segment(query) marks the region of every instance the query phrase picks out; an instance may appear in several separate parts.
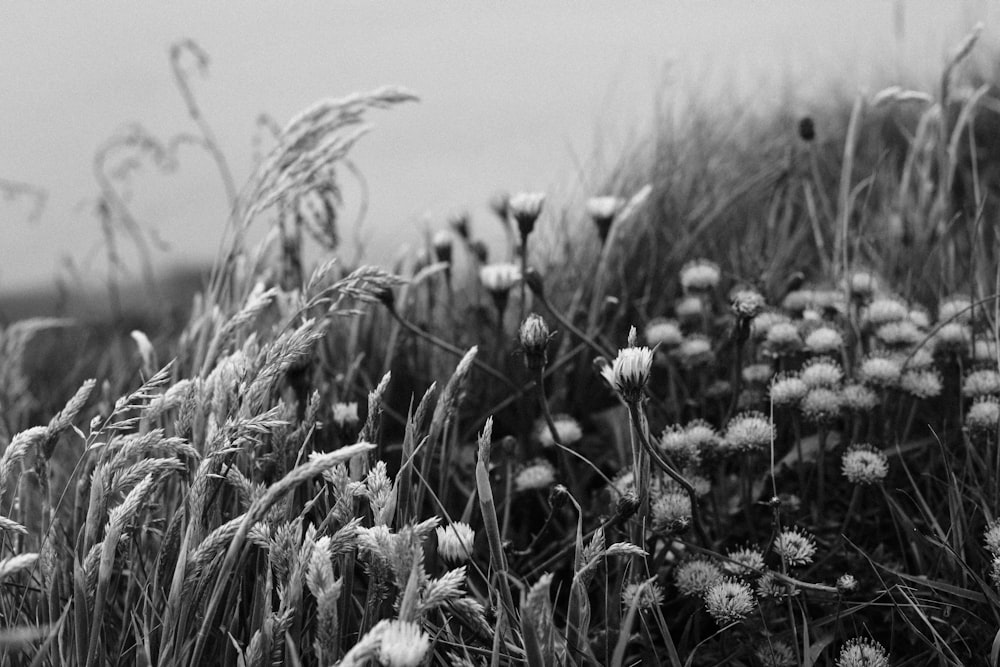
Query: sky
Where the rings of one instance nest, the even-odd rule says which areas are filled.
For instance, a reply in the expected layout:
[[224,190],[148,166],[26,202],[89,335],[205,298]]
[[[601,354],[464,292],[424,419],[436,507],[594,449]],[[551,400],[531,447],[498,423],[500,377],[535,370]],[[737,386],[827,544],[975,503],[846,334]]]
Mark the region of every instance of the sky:
[[[105,271],[101,226],[93,211],[97,189],[93,168],[95,151],[111,136],[136,122],[160,139],[196,130],[177,91],[167,56],[172,43],[193,38],[211,57],[206,77],[192,72],[192,88],[240,184],[252,174],[259,115],[265,112],[282,124],[314,101],[393,84],[413,90],[422,101],[370,115],[374,128],[352,154],[368,183],[370,200],[365,225],[372,261],[387,262],[405,245],[419,245],[421,230],[442,228],[450,211],[469,209],[475,228],[495,228],[485,203],[495,191],[541,190],[556,207],[596,192],[615,157],[649,127],[657,101],[695,91],[721,96],[727,89],[763,104],[785,98],[789,81],[803,113],[822,101],[822,92],[832,79],[868,92],[899,72],[931,77],[938,73],[947,53],[978,20],[984,20],[990,40],[999,28],[990,0],[738,1],[734,0],[601,2],[591,0],[487,3],[405,2],[182,2],[11,3],[4,6],[0,34],[0,181],[30,184],[46,192],[45,206],[35,217],[32,197],[0,198],[0,294],[51,283],[70,261],[79,280],[95,280]],[[183,149],[175,173],[163,173],[147,161],[129,179],[129,205],[144,233],[158,240],[155,266],[211,261],[222,237],[228,211],[219,177],[206,153]]]

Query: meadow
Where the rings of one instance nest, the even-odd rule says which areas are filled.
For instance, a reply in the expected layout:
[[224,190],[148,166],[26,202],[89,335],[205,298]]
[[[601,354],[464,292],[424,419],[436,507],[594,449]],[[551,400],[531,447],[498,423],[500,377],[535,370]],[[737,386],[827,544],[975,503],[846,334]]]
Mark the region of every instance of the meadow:
[[[505,243],[492,247],[482,240],[481,222],[456,213],[390,271],[355,260],[343,189],[361,174],[349,157],[371,114],[418,101],[406,89],[386,88],[320,101],[281,127],[249,184],[229,190],[234,211],[217,261],[189,307],[158,320],[126,319],[115,282],[107,283],[115,317],[72,348],[66,319],[36,317],[8,323],[0,334],[0,641],[5,665],[638,665],[1000,665],[1000,271],[997,234],[1000,104],[992,72],[968,64],[978,36],[973,32],[925,89],[892,87],[869,96],[837,97],[816,117],[692,107],[664,117],[657,135],[623,158],[603,190],[581,202],[559,202],[541,192],[500,193],[490,202]],[[189,95],[197,142],[226,168],[207,120]],[[120,141],[161,160],[169,153],[138,130]],[[105,190],[108,217],[127,223],[128,205]],[[109,234],[109,259],[133,236]]]

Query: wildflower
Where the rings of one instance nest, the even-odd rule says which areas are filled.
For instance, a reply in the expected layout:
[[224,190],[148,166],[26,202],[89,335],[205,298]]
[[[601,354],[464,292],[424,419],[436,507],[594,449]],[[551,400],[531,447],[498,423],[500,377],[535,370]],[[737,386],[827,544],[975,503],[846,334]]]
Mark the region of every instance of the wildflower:
[[683,341],[683,335],[679,326],[676,321],[663,318],[656,318],[648,323],[645,328],[644,334],[647,344],[652,347],[674,348],[680,345]]
[[807,350],[815,354],[829,354],[839,352],[844,343],[841,333],[832,327],[825,326],[821,326],[810,333],[805,340],[805,346]]
[[816,546],[813,537],[806,534],[797,529],[785,529],[775,539],[772,548],[779,557],[790,566],[794,567],[806,565],[811,563],[816,552]]
[[848,573],[839,576],[836,582],[836,587],[839,593],[843,594],[855,591],[858,587],[858,583],[855,577]]
[[711,587],[705,595],[705,602],[707,610],[720,626],[744,620],[752,612],[756,604],[750,587],[745,583],[731,579],[724,579]]
[[803,380],[797,375],[780,375],[773,380],[770,387],[770,398],[774,405],[778,407],[787,407],[795,405],[805,396],[809,389]]
[[1000,373],[994,370],[989,369],[975,371],[966,376],[962,386],[962,392],[964,396],[974,398],[990,395],[1000,394]]
[[926,330],[930,327],[930,317],[927,311],[923,307],[918,305],[911,308],[908,314],[908,320],[918,327],[918,328]]
[[903,348],[915,345],[923,340],[924,334],[912,320],[905,319],[883,325],[876,330],[875,335],[885,346],[892,348]]
[[755,651],[755,655],[758,661],[765,667],[795,667],[798,663],[794,650],[785,642],[779,640],[769,641],[760,645]]
[[926,347],[920,347],[911,353],[908,359],[903,366],[903,371],[912,370],[927,369],[934,365],[934,357],[930,350]]
[[972,302],[969,298],[962,296],[953,296],[939,303],[938,312],[938,322],[948,322],[950,321],[967,324],[972,322],[973,316]]
[[349,428],[357,425],[359,421],[358,406],[357,402],[337,402],[332,405],[332,418],[335,424],[342,428]]
[[984,543],[987,550],[994,556],[1000,556],[1000,521],[994,520],[988,526],[984,534]]
[[680,467],[700,464],[701,452],[698,445],[688,434],[687,430],[677,425],[673,425],[664,429],[659,442],[660,448],[671,462]]
[[519,341],[524,353],[526,366],[532,370],[538,370],[544,368],[547,360],[547,347],[550,336],[550,331],[543,317],[535,313],[530,313],[523,322],[519,330]]
[[894,387],[899,383],[902,370],[900,361],[894,358],[876,355],[870,356],[862,361],[857,373],[858,379],[867,384],[882,388]]
[[908,318],[910,310],[906,303],[896,297],[882,296],[874,299],[862,313],[862,320],[865,325],[876,330],[880,326]]
[[831,359],[826,357],[811,360],[804,366],[800,374],[802,381],[811,389],[822,387],[832,387],[838,385],[844,377],[843,371],[838,363]]
[[769,364],[753,364],[743,368],[742,375],[744,381],[750,384],[758,384],[763,385],[769,382],[774,373],[773,367]]
[[475,531],[465,522],[455,522],[447,526],[440,526],[436,528],[439,555],[444,559],[450,562],[457,563],[470,559],[475,537]]
[[699,259],[688,262],[682,269],[680,275],[681,285],[685,292],[693,290],[710,290],[718,285],[721,275],[718,265],[705,259]]
[[715,361],[715,355],[710,341],[707,337],[700,335],[694,335],[685,339],[675,351],[677,357],[685,368],[694,368],[709,365]]
[[882,645],[870,639],[856,637],[850,640],[842,647],[835,667],[889,667],[888,655]]
[[675,570],[674,574],[675,582],[680,593],[686,596],[702,596],[713,586],[722,580],[723,575],[721,570],[715,563],[703,558],[696,558],[680,564]]
[[[761,313],[751,321],[751,332],[754,337],[758,339],[764,339],[773,325],[779,323],[789,323],[790,319],[782,313],[773,310],[769,310]],[[799,334],[796,329],[796,336]]]
[[659,495],[651,504],[650,510],[652,515],[652,526],[655,531],[668,534],[679,532],[686,529],[691,520],[692,510],[690,498],[687,494],[679,491],[669,491]]
[[990,339],[978,338],[974,341],[972,352],[972,359],[977,362],[989,362],[996,363],[998,358],[998,349],[995,341]]
[[533,231],[535,223],[541,212],[545,199],[545,193],[531,193],[521,192],[511,196],[508,202],[508,213],[517,223],[520,234],[523,240]]
[[[577,442],[581,439],[583,434],[582,429],[578,421],[569,415],[561,414],[553,416],[552,421],[561,444],[565,446],[569,446]],[[537,439],[543,447],[551,447],[556,444],[546,420],[540,419],[536,427]]]
[[888,461],[886,455],[881,451],[867,444],[854,444],[846,451],[842,458],[842,472],[851,483],[868,485],[881,482],[888,475]]
[[728,422],[725,438],[726,447],[735,451],[746,452],[769,448],[774,436],[774,426],[767,417],[758,412],[746,412],[738,415]]
[[[636,403],[640,400],[649,377],[653,356],[652,350],[646,346],[639,347],[633,345],[620,350],[613,364],[606,364],[602,371],[602,375],[627,403]],[[634,342],[636,335],[633,326],[629,336],[630,343]]]
[[995,585],[1000,586],[1000,556],[995,556],[992,561],[991,566],[991,570],[990,575]]
[[996,397],[990,396],[985,397],[981,397],[973,402],[966,415],[965,423],[971,431],[983,433],[995,432],[1000,421],[1000,402]]
[[600,240],[603,246],[607,239],[612,225],[616,217],[622,209],[625,204],[625,200],[621,198],[612,196],[603,196],[601,197],[592,197],[587,201],[585,206],[587,213],[591,218],[597,227]]
[[703,310],[702,300],[696,296],[688,296],[676,302],[675,311],[676,316],[682,320],[687,321],[695,320],[702,316]]
[[517,284],[521,279],[521,273],[520,269],[516,264],[510,263],[498,263],[494,264],[489,264],[481,267],[479,272],[480,280],[486,290],[495,295],[500,294],[506,296],[516,283]]
[[727,574],[738,576],[746,576],[753,577],[765,570],[765,566],[763,553],[757,548],[750,546],[728,551],[726,555],[730,562],[724,562],[723,568]]
[[453,243],[453,238],[450,232],[446,230],[440,230],[433,235],[432,244],[437,261],[440,262],[450,263],[452,261]]
[[430,639],[421,629],[417,623],[399,620],[393,620],[388,623],[382,636],[378,654],[379,660],[388,667],[415,667],[421,663],[430,647]]
[[851,296],[862,300],[866,300],[872,297],[879,288],[879,279],[873,274],[866,271],[857,271],[850,275],[848,283],[848,290]]
[[731,307],[734,314],[739,318],[743,320],[751,320],[757,317],[762,311],[766,304],[764,297],[757,291],[750,289],[741,289],[734,292],[731,297]]
[[916,370],[905,372],[902,376],[900,383],[901,388],[908,393],[918,398],[925,399],[935,397],[941,394],[943,386],[940,374],[933,370]]
[[783,599],[795,596],[799,591],[793,584],[787,583],[778,579],[773,571],[767,571],[756,581],[756,589],[758,597],[766,599]]
[[799,407],[805,417],[811,421],[819,423],[832,421],[838,417],[843,406],[843,399],[839,391],[825,387],[817,387],[809,390],[800,402]]
[[952,353],[964,356],[970,352],[970,347],[972,340],[972,334],[970,328],[965,324],[958,322],[950,322],[940,327],[934,335],[934,341],[935,351],[946,353]]
[[780,355],[794,353],[801,347],[802,342],[797,326],[789,321],[779,321],[772,324],[768,329],[765,338],[765,343],[774,354]]
[[814,291],[806,289],[800,289],[788,292],[782,301],[781,305],[783,309],[796,315],[800,315],[814,303]]
[[662,604],[664,599],[663,590],[658,584],[651,582],[634,582],[623,587],[622,592],[622,603],[624,607],[629,608],[635,605],[638,610],[654,609]]
[[514,482],[515,491],[536,490],[543,489],[552,485],[555,481],[555,469],[553,465],[544,459],[537,459],[520,470],[515,477]]
[[879,397],[874,391],[865,385],[855,383],[846,385],[841,391],[841,395],[844,407],[854,412],[867,412],[873,410],[879,403]]
[[688,423],[685,427],[685,433],[689,441],[702,452],[714,450],[718,447],[720,440],[719,436],[715,429],[709,424],[703,420],[698,419]]

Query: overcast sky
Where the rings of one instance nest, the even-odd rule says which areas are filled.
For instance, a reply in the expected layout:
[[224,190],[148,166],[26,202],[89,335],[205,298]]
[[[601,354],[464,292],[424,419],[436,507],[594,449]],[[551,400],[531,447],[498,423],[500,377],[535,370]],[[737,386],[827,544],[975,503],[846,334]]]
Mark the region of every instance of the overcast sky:
[[[945,53],[977,20],[986,19],[991,34],[998,26],[988,0],[905,2],[905,41],[896,41],[892,0],[849,1],[553,2],[534,3],[196,2],[17,3],[5,5],[0,26],[0,179],[36,184],[49,194],[40,218],[30,220],[30,200],[1,201],[0,292],[51,281],[64,257],[71,257],[84,273],[100,271],[100,229],[92,211],[96,190],[91,169],[95,148],[127,123],[139,122],[159,138],[193,129],[173,82],[167,55],[170,44],[186,36],[197,41],[212,57],[208,78],[194,77],[195,91],[241,183],[250,175],[257,115],[265,111],[282,123],[315,100],[390,84],[406,86],[421,96],[421,103],[373,114],[374,131],[354,153],[372,189],[368,221],[375,259],[387,260],[402,243],[414,243],[423,224],[441,226],[448,211],[468,207],[481,227],[491,226],[484,203],[495,190],[549,190],[555,203],[597,189],[603,176],[595,145],[611,156],[649,119],[654,100],[665,91],[736,84],[748,90],[770,81],[755,94],[764,101],[778,95],[778,84],[791,79],[800,82],[803,112],[830,76],[868,86],[901,63],[920,74],[938,72]],[[214,257],[226,216],[223,192],[206,156],[189,149],[174,176],[146,168],[134,178],[132,205],[141,223],[172,248],[156,254],[158,264]]]

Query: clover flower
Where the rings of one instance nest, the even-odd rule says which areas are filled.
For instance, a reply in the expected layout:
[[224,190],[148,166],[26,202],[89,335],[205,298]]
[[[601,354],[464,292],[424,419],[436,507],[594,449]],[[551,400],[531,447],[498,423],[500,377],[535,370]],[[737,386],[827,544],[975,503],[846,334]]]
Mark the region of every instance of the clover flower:
[[844,475],[851,483],[869,485],[881,482],[888,475],[888,460],[885,453],[867,444],[855,444],[848,448],[842,458],[842,471]]

